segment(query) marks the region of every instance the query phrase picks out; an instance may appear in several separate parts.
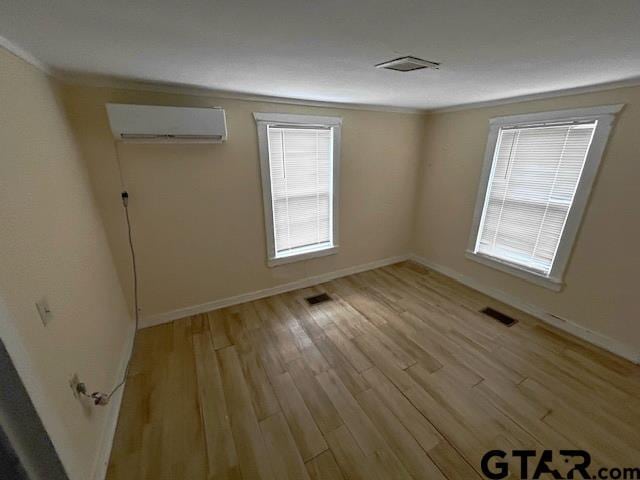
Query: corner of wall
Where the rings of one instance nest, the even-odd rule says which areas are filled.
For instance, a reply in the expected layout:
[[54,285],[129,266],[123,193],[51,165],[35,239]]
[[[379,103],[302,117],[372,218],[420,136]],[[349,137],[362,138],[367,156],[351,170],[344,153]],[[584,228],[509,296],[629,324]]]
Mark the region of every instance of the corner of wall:
[[502,290],[487,285],[446,266],[438,264],[418,255],[414,254],[409,259],[419,264],[453,279],[466,286],[528,314],[552,326],[621,357],[626,359],[636,364],[640,364],[640,351],[619,341],[589,329],[570,321],[562,321],[537,306],[533,305]]
[[96,455],[92,477],[93,480],[104,480],[106,479],[109,462],[116,431],[123,398],[128,379],[123,377],[128,374],[128,365],[133,353],[136,333],[135,324],[133,324],[122,352],[118,372],[118,379],[124,378],[125,381],[118,391],[114,393],[110,402],[107,407],[109,410],[103,431],[100,439],[98,455]]
[[421,208],[424,185],[424,176],[426,175],[427,163],[426,152],[427,132],[429,120],[429,113],[424,113],[421,117],[421,128],[419,144],[419,155],[415,179],[413,205],[412,209],[409,251],[414,252],[418,251],[418,240]]

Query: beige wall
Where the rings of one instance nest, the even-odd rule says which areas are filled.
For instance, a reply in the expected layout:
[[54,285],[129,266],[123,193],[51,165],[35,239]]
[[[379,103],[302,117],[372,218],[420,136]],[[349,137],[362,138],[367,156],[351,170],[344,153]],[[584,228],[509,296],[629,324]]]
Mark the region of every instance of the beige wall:
[[[66,90],[67,105],[83,147],[123,284],[128,285],[130,276],[128,252],[121,220],[120,191],[113,140],[105,111],[106,102],[225,107],[230,138],[222,145],[160,145],[120,144],[119,148],[124,180],[131,196],[130,203],[140,268],[141,308],[145,317],[275,286],[312,276],[407,253],[409,249],[423,122],[420,115],[306,107],[158,93],[69,86]],[[258,111],[343,116],[340,180],[340,247],[339,254],[271,268],[266,267],[266,248],[256,128],[252,113]]]
[[[116,381],[132,325],[112,261],[106,237],[90,187],[86,167],[82,161],[59,99],[58,87],[41,72],[0,48],[0,334],[72,480],[90,480],[97,463],[107,422],[113,419],[114,408],[83,408],[72,395],[68,382],[74,371],[94,389],[110,389]],[[45,295],[53,314],[53,320],[45,329],[33,304]]]
[[[634,87],[523,103],[429,115],[425,127],[425,145],[416,212],[415,251],[429,261],[453,270],[491,288],[500,290],[525,303],[568,320],[639,351],[640,345],[640,305],[638,301],[640,262],[639,246],[640,238],[640,88]],[[626,103],[612,132],[565,276],[566,286],[562,292],[556,293],[467,259],[464,255],[468,241],[488,131],[488,121],[490,117],[576,107]]]

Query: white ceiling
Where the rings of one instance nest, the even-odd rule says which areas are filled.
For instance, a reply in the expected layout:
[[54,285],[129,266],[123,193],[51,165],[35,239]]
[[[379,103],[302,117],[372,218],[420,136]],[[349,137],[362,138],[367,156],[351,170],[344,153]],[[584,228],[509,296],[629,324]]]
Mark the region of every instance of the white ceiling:
[[[226,0],[1,0],[0,5],[0,34],[54,69],[67,72],[205,88],[231,92],[319,101],[431,109],[623,81],[640,81],[640,0]],[[441,69],[402,73],[377,69],[373,65],[406,54],[442,63]]]

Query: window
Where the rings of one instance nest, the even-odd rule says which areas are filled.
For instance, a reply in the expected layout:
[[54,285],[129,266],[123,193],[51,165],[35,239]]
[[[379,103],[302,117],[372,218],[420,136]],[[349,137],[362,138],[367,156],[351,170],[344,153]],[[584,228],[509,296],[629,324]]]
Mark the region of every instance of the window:
[[496,118],[491,120],[489,136],[468,252],[469,258],[556,290],[561,288],[564,271],[615,115],[623,106],[617,105]]
[[268,262],[269,266],[335,253],[337,249],[337,216],[338,194],[337,186],[341,122],[341,118],[297,115],[253,113],[257,123],[261,163],[262,185],[267,238]]

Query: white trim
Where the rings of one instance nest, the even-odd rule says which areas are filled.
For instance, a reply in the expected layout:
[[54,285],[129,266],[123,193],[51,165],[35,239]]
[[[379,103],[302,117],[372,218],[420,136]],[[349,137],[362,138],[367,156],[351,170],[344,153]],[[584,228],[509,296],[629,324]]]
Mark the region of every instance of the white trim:
[[0,35],[0,47],[6,50],[15,56],[19,58],[33,66],[48,75],[52,75],[53,73],[51,68],[43,62],[38,59],[29,52],[6,38]]
[[290,98],[221,90],[213,88],[158,81],[145,81],[121,78],[105,75],[57,71],[24,49],[0,35],[0,46],[33,66],[67,84],[101,88],[109,88],[211,97],[254,102],[262,102],[323,108],[328,108],[422,115],[423,114],[435,114],[462,111],[567,96],[639,86],[640,77],[632,78],[593,85],[570,88],[478,102],[472,102],[436,108],[420,107],[404,107],[385,105],[334,102],[328,101],[297,98]]
[[546,323],[637,364],[640,364],[640,352],[634,348],[604,335],[586,328],[569,320],[562,320],[541,308],[525,302],[501,290],[489,287],[477,281],[450,268],[435,263],[415,254],[408,254],[383,259],[303,279],[269,288],[241,294],[197,305],[187,307],[143,318],[140,328],[145,328],[170,322],[178,319],[287,292],[316,285],[339,278],[409,260],[413,261],[442,274],[486,295],[531,315]]
[[564,284],[559,280],[541,275],[524,269],[518,266],[509,264],[509,263],[497,258],[493,258],[468,250],[465,253],[466,258],[479,263],[510,274],[536,284],[555,291],[560,291]]
[[428,111],[421,108],[402,107],[372,104],[347,103],[297,98],[291,98],[247,93],[181,84],[158,81],[146,81],[118,78],[106,75],[83,74],[67,72],[56,72],[56,77],[66,84],[99,88],[109,88],[127,90],[146,91],[182,95],[186,95],[264,103],[270,103],[299,106],[351,110],[421,115]]
[[[339,238],[339,197],[342,117],[334,117],[290,114],[253,112],[257,128],[260,163],[261,180],[267,251],[267,266],[273,267],[278,265],[337,253]],[[332,196],[331,215],[331,244],[329,248],[323,247],[317,250],[295,255],[277,257],[276,253],[271,184],[268,131],[269,125],[297,125],[330,127],[333,139],[331,168],[332,186],[331,192]]]
[[[569,261],[601,160],[617,113],[621,111],[625,104],[617,104],[544,112],[496,117],[489,120],[489,132],[486,146],[483,166],[481,172],[467,250],[466,257],[488,266],[517,276],[543,287],[558,291],[562,288],[564,274]],[[596,120],[597,124],[578,185],[566,221],[549,276],[537,274],[517,265],[477,253],[476,248],[486,202],[486,196],[490,181],[497,148],[497,142],[501,128],[510,127],[520,127],[547,122]]]
[[254,112],[253,115],[256,122],[265,122],[269,125],[278,123],[296,125],[327,126],[338,126],[342,125],[342,118],[333,116],[323,116],[275,113],[268,113]]
[[507,127],[515,127],[533,124],[540,122],[556,122],[576,120],[590,120],[603,115],[613,115],[620,112],[625,104],[616,104],[614,105],[601,105],[597,106],[558,110],[503,116],[491,118],[489,122],[491,126]]
[[194,315],[275,295],[312,286],[339,278],[405,261],[410,258],[410,254],[405,254],[374,261],[306,278],[264,289],[215,300],[205,303],[186,307],[167,312],[142,318],[140,329],[171,322],[175,320]]
[[537,100],[567,96],[639,86],[640,81],[639,77],[587,86],[577,87],[484,101],[463,103],[449,106],[432,108],[426,107],[403,107],[371,104],[345,103],[297,98],[289,98],[230,91],[197,86],[156,81],[146,81],[118,78],[107,75],[85,74],[66,72],[56,72],[56,77],[68,84],[95,87],[158,92],[174,94],[202,96],[257,102],[262,102],[315,107],[411,114],[436,114],[453,112],[520,103]]
[[332,255],[336,254],[338,251],[338,245],[332,245],[328,247],[324,247],[319,249],[287,256],[283,256],[267,260],[267,265],[271,267],[300,261]]
[[575,336],[591,344],[599,347],[636,364],[640,364],[640,351],[633,347],[577,324],[570,320],[561,319],[539,307],[523,301],[506,292],[486,285],[466,275],[460,273],[448,267],[438,264],[418,255],[412,254],[409,259],[413,261],[453,279],[473,289],[535,317],[543,322]]
[[451,113],[455,112],[507,105],[515,104],[560,97],[565,97],[610,90],[640,86],[640,77],[634,77],[628,79],[586,86],[562,89],[531,94],[477,102],[466,103],[445,107],[430,109],[425,109],[423,113],[432,114]]
[[[119,417],[122,401],[126,387],[126,378],[125,382],[113,396],[108,406],[107,418],[105,422],[105,426],[100,437],[99,450],[94,462],[92,480],[105,480],[107,475],[107,471]],[[134,323],[129,334],[123,350],[125,350],[121,358],[116,379],[118,383],[126,373],[128,363],[133,352],[133,346],[136,332]]]

